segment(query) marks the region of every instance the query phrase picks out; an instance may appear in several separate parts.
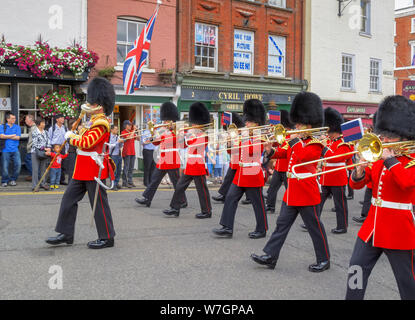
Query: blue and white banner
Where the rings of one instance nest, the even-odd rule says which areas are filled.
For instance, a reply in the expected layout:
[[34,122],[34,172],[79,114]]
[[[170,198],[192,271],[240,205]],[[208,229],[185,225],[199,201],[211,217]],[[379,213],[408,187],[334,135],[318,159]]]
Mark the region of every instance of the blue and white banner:
[[268,36],[268,74],[271,75],[285,77],[285,67],[286,45],[286,38],[279,36]]
[[253,74],[253,63],[254,41],[254,33],[252,32],[241,30],[235,30],[234,35],[234,73],[238,73]]

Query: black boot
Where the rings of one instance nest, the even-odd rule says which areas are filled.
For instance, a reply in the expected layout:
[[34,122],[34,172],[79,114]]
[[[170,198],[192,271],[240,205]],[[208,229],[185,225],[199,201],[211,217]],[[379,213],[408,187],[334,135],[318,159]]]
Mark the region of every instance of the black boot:
[[260,232],[262,231],[256,231],[252,232],[248,234],[249,238],[253,239],[257,239],[266,237],[266,231]]
[[151,203],[151,201],[148,201],[150,200],[144,197],[142,198],[135,198],[135,201],[139,204],[146,205],[146,207],[150,207]]
[[220,194],[217,196],[212,196],[212,199],[218,202],[225,202],[225,196],[224,196]]
[[88,242],[87,246],[91,249],[100,249],[108,247],[113,247],[114,245],[114,240],[113,238],[111,239],[96,239],[98,240]]
[[180,210],[174,209],[175,208],[171,208],[169,209],[163,210],[163,212],[165,215],[178,217],[180,213]]
[[330,261],[325,261],[315,264],[313,264],[309,266],[309,271],[312,272],[322,272],[330,268]]
[[208,213],[199,213],[195,215],[196,218],[201,219],[211,218],[212,217],[212,213],[210,212]]
[[275,207],[273,207],[267,206],[265,210],[266,212],[266,213],[270,214],[274,214],[275,212]]
[[64,243],[69,244],[73,244],[73,240],[74,240],[73,236],[62,234],[60,234],[54,237],[49,237],[46,241],[47,243],[52,245],[56,245]]
[[265,255],[259,256],[255,254],[251,254],[251,256],[252,260],[259,264],[264,265],[274,270],[277,262],[277,259],[272,257],[269,255]]
[[232,238],[233,234],[233,230],[227,227],[223,227],[221,228],[216,228],[212,230],[213,232],[214,233],[219,236],[224,237]]

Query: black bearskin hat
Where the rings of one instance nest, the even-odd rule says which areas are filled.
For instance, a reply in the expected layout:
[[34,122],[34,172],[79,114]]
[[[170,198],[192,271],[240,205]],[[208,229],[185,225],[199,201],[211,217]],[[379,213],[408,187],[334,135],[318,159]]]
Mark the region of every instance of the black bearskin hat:
[[373,115],[372,124],[373,128],[377,127],[376,126],[377,112],[377,110]]
[[97,104],[103,107],[106,116],[108,116],[113,112],[115,101],[115,91],[113,86],[107,79],[100,77],[96,77],[89,83],[87,91],[87,102],[92,105]]
[[236,112],[232,112],[232,123],[233,123],[238,127],[236,128],[241,128],[245,126],[245,124],[242,117],[237,113]]
[[336,110],[330,107],[329,107],[324,110],[324,126],[329,128],[328,132],[333,133],[333,132],[340,133],[342,132],[341,128],[341,124],[345,122],[341,114]]
[[171,102],[165,102],[161,105],[160,112],[160,120],[163,121],[178,121],[179,119],[179,113],[177,108],[175,104]]
[[320,97],[314,93],[310,92],[303,92],[298,93],[295,97],[290,110],[290,120],[295,124],[299,123],[301,124],[310,125],[313,127],[321,127],[324,122],[324,114]]
[[290,121],[289,114],[287,110],[281,110],[280,113],[281,124],[286,128],[290,128],[290,129],[294,128],[294,124]]
[[210,114],[208,110],[204,104],[200,102],[195,102],[190,106],[189,113],[189,122],[192,124],[198,125],[207,124],[211,122],[210,119]]
[[245,101],[243,106],[244,122],[248,121],[258,123],[259,126],[265,125],[266,119],[266,113],[265,108],[261,101],[260,101],[256,99],[250,99]]
[[397,95],[385,97],[379,106],[376,117],[375,124],[375,133],[392,137],[396,136],[410,140],[415,140],[415,103],[403,96]]

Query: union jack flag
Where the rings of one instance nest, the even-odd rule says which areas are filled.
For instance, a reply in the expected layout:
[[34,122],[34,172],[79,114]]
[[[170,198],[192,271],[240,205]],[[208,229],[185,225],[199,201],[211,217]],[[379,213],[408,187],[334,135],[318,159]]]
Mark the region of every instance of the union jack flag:
[[132,46],[125,59],[123,67],[123,82],[125,94],[130,94],[134,92],[134,87],[139,89],[141,85],[142,71],[146,63],[148,57],[152,35],[156,18],[158,13],[159,5],[157,5],[156,10],[150,18],[143,29],[138,39],[136,39],[133,46]]

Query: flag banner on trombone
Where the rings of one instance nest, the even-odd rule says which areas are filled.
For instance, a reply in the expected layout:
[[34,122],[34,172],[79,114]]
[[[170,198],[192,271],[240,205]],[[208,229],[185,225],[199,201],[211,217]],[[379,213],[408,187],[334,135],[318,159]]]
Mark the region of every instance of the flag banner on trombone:
[[281,122],[281,115],[280,111],[274,111],[272,110],[268,112],[269,122],[272,125],[280,124]]
[[350,142],[358,140],[362,138],[364,133],[363,125],[362,122],[361,118],[357,118],[359,119],[352,120],[341,124],[341,129],[343,134],[343,138],[345,142]]
[[222,116],[222,125],[227,125],[229,126],[232,122],[232,113],[228,112],[224,112]]

